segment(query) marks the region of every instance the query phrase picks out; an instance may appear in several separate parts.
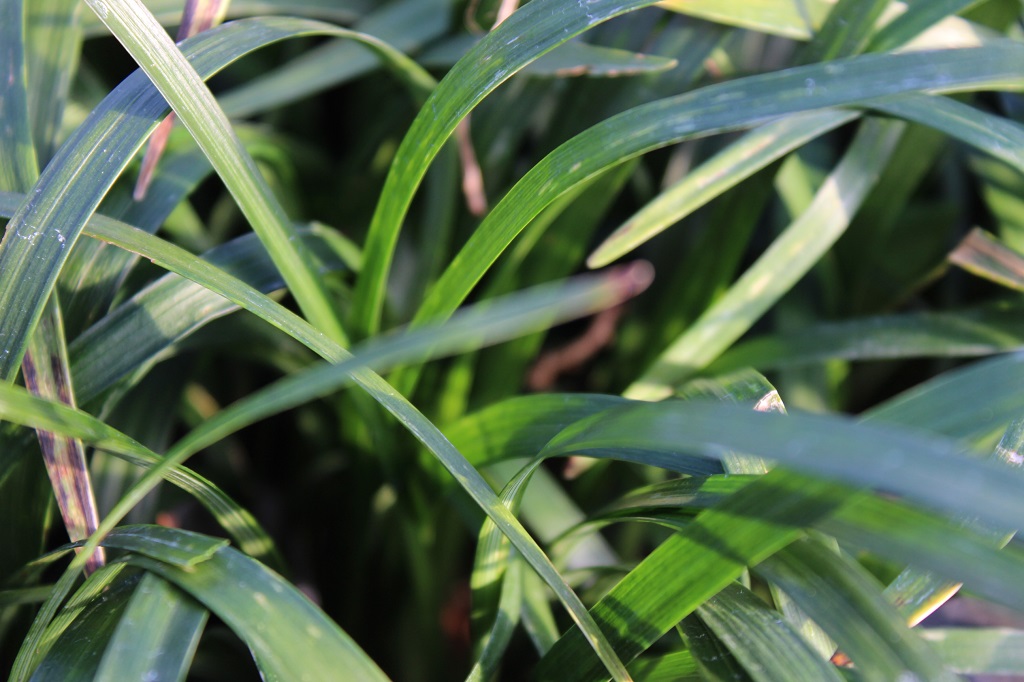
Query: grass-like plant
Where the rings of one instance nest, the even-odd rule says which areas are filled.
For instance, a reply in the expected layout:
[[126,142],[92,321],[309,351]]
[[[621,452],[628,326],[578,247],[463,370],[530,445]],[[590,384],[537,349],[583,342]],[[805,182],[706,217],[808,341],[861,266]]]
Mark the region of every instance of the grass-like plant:
[[0,664],[12,680],[177,679],[940,680],[963,674],[1024,674],[1024,629],[915,626],[958,591],[1024,611],[1024,549],[1012,534],[1024,521],[1024,328],[1018,291],[1024,288],[1024,52],[1019,0],[502,0],[235,0],[160,0],[0,0],[0,381]]

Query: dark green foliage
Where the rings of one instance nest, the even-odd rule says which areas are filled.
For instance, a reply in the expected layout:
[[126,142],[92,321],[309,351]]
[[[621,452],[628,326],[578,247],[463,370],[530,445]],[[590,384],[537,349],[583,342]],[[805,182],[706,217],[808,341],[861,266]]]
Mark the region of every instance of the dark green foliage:
[[[165,28],[177,26],[184,0],[0,0],[0,204],[7,229],[0,247],[0,665],[12,679],[108,679],[693,680],[952,679],[957,674],[1024,673],[1018,629],[923,629],[917,624],[960,589],[1024,612],[1024,553],[1012,534],[1023,520],[1024,365],[1020,294],[1024,286],[1024,55],[1017,0],[665,0],[467,0],[235,0],[224,24],[174,44]],[[146,139],[172,108],[178,119],[146,193],[131,196]]]

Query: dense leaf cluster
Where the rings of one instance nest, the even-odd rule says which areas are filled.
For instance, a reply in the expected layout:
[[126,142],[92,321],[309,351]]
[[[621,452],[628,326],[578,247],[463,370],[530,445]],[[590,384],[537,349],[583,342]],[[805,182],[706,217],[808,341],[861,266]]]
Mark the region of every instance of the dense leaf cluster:
[[0,395],[0,665],[14,679],[239,679],[838,680],[955,679],[958,674],[1024,673],[1024,629],[918,625],[959,591],[1024,612],[1024,549],[1013,535],[1024,517],[1024,305],[1024,41],[1018,0],[903,2],[884,0],[304,0],[0,0]]

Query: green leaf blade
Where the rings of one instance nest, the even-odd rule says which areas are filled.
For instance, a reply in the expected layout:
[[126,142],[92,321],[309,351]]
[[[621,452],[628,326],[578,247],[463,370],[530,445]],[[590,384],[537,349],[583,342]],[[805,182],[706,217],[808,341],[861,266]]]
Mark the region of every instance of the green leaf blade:
[[490,33],[450,70],[421,110],[399,148],[390,168],[365,246],[365,265],[357,285],[353,327],[365,336],[379,330],[386,282],[401,225],[415,193],[431,162],[458,124],[478,102],[516,72],[546,52],[602,21],[638,8],[653,4],[653,0],[592,0],[580,4],[572,0],[542,0],[523,7]]

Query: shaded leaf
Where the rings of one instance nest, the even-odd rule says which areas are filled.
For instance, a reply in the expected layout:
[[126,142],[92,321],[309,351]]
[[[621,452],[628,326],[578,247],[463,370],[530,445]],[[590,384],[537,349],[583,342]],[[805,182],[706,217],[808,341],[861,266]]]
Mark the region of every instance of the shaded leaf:
[[147,573],[142,578],[135,590],[105,650],[95,680],[184,680],[186,676],[209,613],[194,600],[155,575]]
[[731,583],[697,609],[697,614],[708,625],[755,680],[838,680],[843,679],[829,662],[813,652],[794,630],[780,618],[780,614],[769,607],[755,595],[737,583]]
[[105,543],[109,547],[129,550],[142,555],[128,558],[131,563],[151,571],[176,585],[208,608],[226,623],[252,650],[258,665],[267,679],[293,679],[314,680],[329,679],[341,671],[358,679],[383,680],[387,677],[346,634],[292,585],[254,560],[229,547],[222,546],[212,552],[196,556],[187,570],[164,559],[168,544],[178,548],[192,543],[196,534],[178,530],[149,526],[128,528],[110,533]]
[[897,679],[902,675],[913,675],[921,679],[936,680],[955,680],[957,676],[943,668],[927,645],[906,625],[898,612],[882,598],[880,586],[860,565],[812,540],[805,540],[795,543],[762,562],[756,569],[777,585],[835,640],[841,651],[852,659],[857,668],[869,679]]

